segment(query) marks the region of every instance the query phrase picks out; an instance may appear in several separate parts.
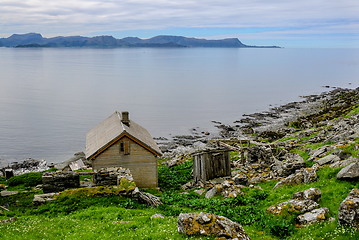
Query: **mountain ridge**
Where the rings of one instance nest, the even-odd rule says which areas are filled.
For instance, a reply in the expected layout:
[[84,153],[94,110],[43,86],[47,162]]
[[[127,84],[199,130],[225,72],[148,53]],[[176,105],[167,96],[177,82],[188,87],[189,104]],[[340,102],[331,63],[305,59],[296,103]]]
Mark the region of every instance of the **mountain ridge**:
[[24,34],[13,34],[9,37],[5,38],[0,38],[0,46],[11,47],[33,47],[37,45],[40,47],[44,46],[49,47],[82,47],[105,48],[132,47],[208,47],[231,48],[280,48],[277,46],[252,46],[243,44],[238,38],[229,38],[217,40],[211,40],[189,37],[166,35],[160,35],[147,39],[143,39],[136,37],[126,37],[121,39],[117,39],[112,36],[106,35],[92,37],[74,36],[59,36],[48,38],[44,38],[40,33],[28,33]]

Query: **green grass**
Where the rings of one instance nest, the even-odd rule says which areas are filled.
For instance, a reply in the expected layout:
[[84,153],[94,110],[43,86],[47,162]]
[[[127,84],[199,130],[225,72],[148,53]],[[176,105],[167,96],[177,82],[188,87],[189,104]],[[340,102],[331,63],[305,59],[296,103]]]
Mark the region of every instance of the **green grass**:
[[[68,215],[61,215],[53,217],[41,216],[27,216],[19,217],[17,221],[13,223],[0,225],[0,238],[3,239],[87,239],[179,239],[215,239],[210,237],[186,237],[178,233],[177,228],[177,218],[173,217],[167,217],[164,219],[150,219],[153,214],[157,213],[156,209],[147,209],[146,211],[135,209],[125,209],[113,206],[107,207],[96,206],[90,208],[69,213]],[[118,223],[118,221],[131,221],[128,223]]]

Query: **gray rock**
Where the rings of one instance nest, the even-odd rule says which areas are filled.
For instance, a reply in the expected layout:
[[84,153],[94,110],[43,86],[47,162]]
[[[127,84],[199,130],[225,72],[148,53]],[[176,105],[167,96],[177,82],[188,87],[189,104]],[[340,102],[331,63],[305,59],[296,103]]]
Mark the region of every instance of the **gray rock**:
[[327,151],[325,147],[321,147],[321,148],[316,149],[313,154],[313,155],[308,158],[308,161],[312,161],[314,160],[323,154]]
[[236,185],[242,185],[246,186],[250,183],[248,183],[248,179],[247,176],[246,176],[242,174],[238,174],[232,179]]
[[164,219],[164,216],[161,214],[155,214],[150,217],[151,219],[156,218],[160,218]]
[[354,162],[357,162],[359,159],[357,158],[351,158],[341,161],[336,162],[330,165],[331,168],[334,168],[345,167],[349,165]]
[[296,170],[303,168],[307,165],[306,164],[304,160],[299,154],[293,153],[288,153],[286,156],[286,160],[283,164],[282,168],[283,170],[282,175],[284,176],[288,176],[291,174],[295,173]]
[[322,165],[331,164],[337,162],[341,160],[337,155],[331,154],[326,156],[322,158],[321,158],[315,162],[317,163],[322,166]]
[[19,220],[15,217],[11,217],[11,218],[3,220],[0,220],[0,224],[4,224],[13,222],[17,220]]
[[359,162],[356,162],[352,163],[346,167],[340,170],[340,171],[337,175],[337,179],[340,180],[344,180],[357,179],[359,176]]
[[329,209],[325,207],[323,208],[315,209],[311,211],[304,214],[298,216],[297,219],[298,223],[303,226],[308,225],[316,224],[316,223],[324,221],[328,216],[329,212]]
[[312,200],[304,200],[294,199],[290,199],[290,200],[280,203],[279,204],[270,206],[267,210],[267,212],[268,212],[275,215],[280,215],[285,209],[289,212],[294,212],[305,213],[311,211],[320,207],[320,205],[314,201]]
[[205,224],[210,222],[211,220],[212,219],[208,217],[206,213],[202,212],[199,212],[201,213],[197,216],[196,221],[200,224]]
[[217,186],[214,186],[212,189],[208,190],[205,196],[207,199],[211,198],[217,195],[218,193],[219,195],[219,190]]
[[284,185],[294,185],[304,183],[309,183],[317,181],[317,177],[315,169],[311,168],[306,168],[302,170],[297,170],[295,174],[292,174],[286,178],[277,183],[273,188],[274,189],[278,188]]
[[312,200],[318,203],[319,202],[321,201],[321,190],[317,188],[309,188],[309,189],[299,192],[293,194],[293,199],[306,200]]
[[198,190],[194,190],[194,192],[200,195],[202,195],[205,191],[205,189],[200,189]]
[[34,194],[33,205],[37,206],[47,202],[50,201],[55,200],[54,195],[55,197],[56,193],[45,193],[47,194],[35,195]]
[[4,190],[2,191],[1,192],[1,196],[9,196],[18,194],[18,191],[8,191]]
[[177,224],[178,228],[178,233],[186,235],[198,235],[211,236],[219,238],[223,237],[227,239],[250,240],[250,237],[246,233],[241,225],[225,217],[212,214],[202,213],[181,213],[178,218]]
[[260,183],[261,181],[262,180],[258,177],[255,177],[253,178],[249,181],[251,185],[252,184],[254,185]]
[[359,227],[359,189],[353,189],[348,195],[344,201],[340,204],[338,212],[338,220],[341,225],[345,225],[354,227],[358,229]]

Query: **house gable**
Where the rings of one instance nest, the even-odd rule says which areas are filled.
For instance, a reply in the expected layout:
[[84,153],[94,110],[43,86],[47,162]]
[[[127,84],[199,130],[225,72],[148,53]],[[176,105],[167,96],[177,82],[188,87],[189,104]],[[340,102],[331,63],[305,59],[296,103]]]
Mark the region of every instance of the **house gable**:
[[150,152],[154,155],[156,156],[160,156],[160,154],[149,147],[145,144],[143,143],[139,140],[130,135],[126,132],[123,132],[121,135],[114,139],[106,145],[105,146],[101,148],[89,157],[88,158],[89,160],[93,160],[94,159],[103,152],[114,144],[121,140],[122,139],[126,138],[130,139],[134,142],[141,146],[145,149]]

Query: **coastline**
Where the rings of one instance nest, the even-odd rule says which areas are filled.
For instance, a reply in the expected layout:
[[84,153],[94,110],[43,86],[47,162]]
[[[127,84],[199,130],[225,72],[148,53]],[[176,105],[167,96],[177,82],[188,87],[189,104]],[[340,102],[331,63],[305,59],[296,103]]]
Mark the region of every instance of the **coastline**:
[[[359,88],[350,89],[333,87],[331,91],[324,91],[317,95],[300,96],[304,100],[296,102],[292,102],[276,107],[271,108],[266,111],[249,114],[244,114],[242,118],[233,122],[233,125],[225,125],[220,122],[212,121],[219,130],[218,135],[214,137],[203,133],[193,135],[177,136],[167,142],[161,142],[160,148],[165,153],[165,157],[174,157],[181,154],[193,152],[205,147],[205,145],[210,145],[210,139],[217,139],[236,138],[247,139],[257,141],[267,133],[271,133],[282,137],[299,130],[287,125],[302,118],[302,122],[307,122],[307,125],[301,127],[303,129],[315,126],[306,120],[306,116],[314,116],[321,113],[324,109],[328,109],[325,111],[334,111],[342,107],[348,108],[359,103]],[[349,103],[344,99],[340,100],[339,96],[352,93],[353,96],[358,96],[358,99],[354,99]],[[328,86],[323,86],[327,88]]]
[[[359,88],[354,89],[344,88],[335,88],[332,90],[323,92],[317,95],[300,96],[304,100],[297,102],[290,102],[280,106],[271,108],[266,111],[249,114],[243,114],[243,118],[234,121],[232,125],[226,125],[216,121],[212,121],[214,125],[218,130],[218,134],[211,134],[207,132],[202,132],[193,127],[191,135],[179,135],[169,139],[162,137],[154,138],[163,153],[165,158],[173,158],[180,155],[187,154],[206,148],[210,146],[210,140],[217,139],[236,138],[247,139],[255,141],[259,141],[265,134],[269,132],[275,135],[282,136],[295,132],[293,127],[288,126],[289,123],[297,121],[298,118],[317,114],[325,108],[330,108],[341,103],[337,99],[336,101],[335,96],[351,92],[355,95],[359,95]],[[18,166],[22,164],[30,171],[41,171],[54,165],[54,163],[49,163],[44,159],[36,160],[32,158],[20,159],[1,159],[0,169],[13,166]],[[38,169],[33,167],[36,161],[36,166],[42,166]],[[67,162],[72,159],[68,159],[56,164]],[[359,103],[354,101],[351,105]]]

